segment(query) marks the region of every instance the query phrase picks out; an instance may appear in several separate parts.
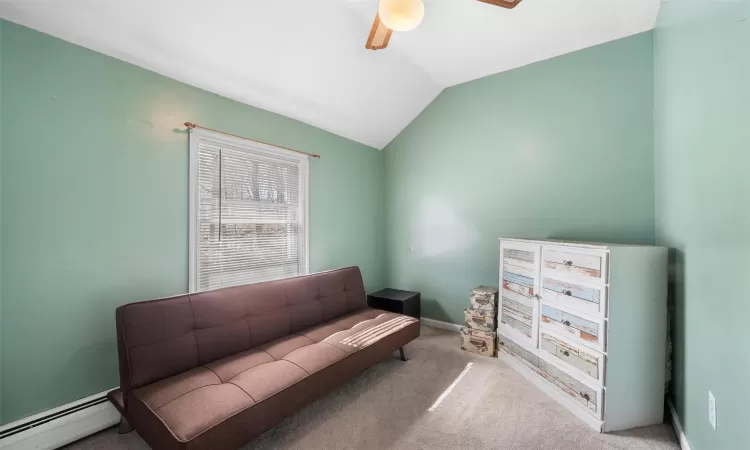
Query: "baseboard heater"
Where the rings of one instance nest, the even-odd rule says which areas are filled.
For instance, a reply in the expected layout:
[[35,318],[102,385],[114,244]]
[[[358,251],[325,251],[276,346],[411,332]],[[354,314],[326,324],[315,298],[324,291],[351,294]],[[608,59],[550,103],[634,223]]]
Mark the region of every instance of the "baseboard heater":
[[106,391],[35,415],[0,427],[0,449],[7,450],[50,450],[55,449],[116,424],[119,420],[119,414],[106,397]]

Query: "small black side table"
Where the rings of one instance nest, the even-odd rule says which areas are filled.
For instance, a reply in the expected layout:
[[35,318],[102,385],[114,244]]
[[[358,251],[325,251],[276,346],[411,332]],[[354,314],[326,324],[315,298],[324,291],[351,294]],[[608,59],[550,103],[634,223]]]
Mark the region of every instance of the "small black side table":
[[420,293],[387,288],[374,293],[367,296],[368,306],[374,308],[420,318],[421,313],[420,302]]

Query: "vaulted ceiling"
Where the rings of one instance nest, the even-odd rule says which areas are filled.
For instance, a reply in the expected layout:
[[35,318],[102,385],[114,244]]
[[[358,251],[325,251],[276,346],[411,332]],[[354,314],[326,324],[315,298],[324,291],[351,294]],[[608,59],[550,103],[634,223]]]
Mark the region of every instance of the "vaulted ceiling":
[[364,47],[378,4],[375,0],[0,0],[0,17],[256,107],[279,113],[381,150],[446,87],[627,36],[654,28],[660,0],[525,0],[511,11],[474,0],[425,0],[425,15],[422,24],[412,32],[394,33],[386,50],[372,51]]

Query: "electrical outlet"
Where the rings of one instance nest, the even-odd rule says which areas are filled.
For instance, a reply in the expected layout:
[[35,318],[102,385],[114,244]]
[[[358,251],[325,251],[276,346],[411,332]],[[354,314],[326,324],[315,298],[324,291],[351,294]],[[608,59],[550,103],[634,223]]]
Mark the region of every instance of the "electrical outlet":
[[711,425],[715,431],[717,427],[716,406],[716,401],[714,396],[709,389],[708,396],[709,420]]

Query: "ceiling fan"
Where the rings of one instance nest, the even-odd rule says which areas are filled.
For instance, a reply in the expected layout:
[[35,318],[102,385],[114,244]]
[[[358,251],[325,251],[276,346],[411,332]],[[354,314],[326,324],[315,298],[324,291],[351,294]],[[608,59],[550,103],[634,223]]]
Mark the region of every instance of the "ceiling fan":
[[[378,50],[386,48],[388,44],[393,31],[408,31],[417,27],[421,22],[424,15],[424,5],[422,0],[380,0],[378,9],[365,48],[372,50]],[[478,0],[478,1],[498,6],[509,9],[515,8],[522,0]]]

